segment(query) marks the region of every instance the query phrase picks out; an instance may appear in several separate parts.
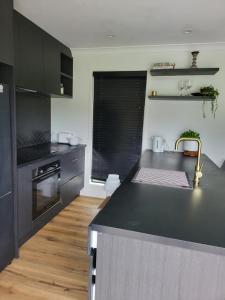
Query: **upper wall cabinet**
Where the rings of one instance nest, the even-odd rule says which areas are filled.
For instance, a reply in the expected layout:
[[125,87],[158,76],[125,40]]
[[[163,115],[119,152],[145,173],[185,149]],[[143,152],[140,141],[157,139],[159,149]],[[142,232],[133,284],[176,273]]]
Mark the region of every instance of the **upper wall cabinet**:
[[43,76],[43,53],[42,32],[39,27],[36,26],[31,22],[18,13],[16,13],[15,16],[15,67],[16,85],[20,87],[34,90],[39,91],[43,91],[44,87]]
[[47,94],[54,95],[60,95],[61,91],[60,86],[61,83],[59,73],[60,75],[60,69],[59,48],[59,42],[47,33],[44,33],[44,87]]
[[11,0],[0,0],[0,35],[1,39],[0,44],[0,63],[4,63],[9,65],[13,65],[13,35],[13,13],[12,15],[13,9],[13,1]]
[[14,17],[15,37],[15,63],[16,85],[20,88],[37,91],[41,93],[58,97],[62,97],[67,96],[72,97],[72,73],[70,73],[70,80],[66,79],[66,80],[62,77],[63,67],[62,61],[65,57],[70,63],[69,70],[73,70],[73,61],[70,49],[65,46],[39,27],[17,12],[15,11]]

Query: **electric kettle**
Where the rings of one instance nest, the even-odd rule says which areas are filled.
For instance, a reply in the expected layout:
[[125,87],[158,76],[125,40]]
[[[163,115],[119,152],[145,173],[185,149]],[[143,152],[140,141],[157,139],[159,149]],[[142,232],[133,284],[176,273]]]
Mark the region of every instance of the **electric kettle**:
[[164,152],[166,144],[166,142],[164,138],[160,136],[153,136],[152,139],[152,148],[153,152]]

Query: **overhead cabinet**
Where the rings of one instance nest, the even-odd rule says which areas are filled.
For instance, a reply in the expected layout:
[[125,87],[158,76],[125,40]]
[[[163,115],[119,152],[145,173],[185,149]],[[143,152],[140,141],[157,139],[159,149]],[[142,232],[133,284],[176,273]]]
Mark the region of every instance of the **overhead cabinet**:
[[46,92],[46,93],[51,95],[53,94],[60,95],[60,72],[59,45],[58,41],[45,32],[44,34],[44,53],[43,51],[44,57],[44,88]]
[[31,22],[18,13],[16,13],[15,16],[15,67],[16,85],[23,88],[31,89],[37,91],[44,91],[43,72],[43,48],[42,31],[36,26]]
[[[15,64],[16,84],[17,88],[39,92],[44,94],[62,97],[67,96],[72,97],[73,61],[70,49],[61,43],[39,27],[23,16],[15,11],[14,14],[15,42]],[[61,75],[63,74],[71,76],[69,80]],[[65,67],[64,60],[66,58],[67,63]]]
[[13,56],[14,58],[13,51],[13,1],[11,0],[0,0],[0,34],[1,38],[0,45],[0,63],[4,63],[9,65],[13,65]]

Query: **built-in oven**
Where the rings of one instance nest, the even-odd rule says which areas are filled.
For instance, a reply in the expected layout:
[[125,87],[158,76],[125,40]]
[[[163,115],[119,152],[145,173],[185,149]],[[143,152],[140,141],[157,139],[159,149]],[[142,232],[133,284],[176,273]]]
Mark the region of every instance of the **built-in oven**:
[[37,168],[32,171],[32,189],[33,197],[32,201],[33,205],[33,212],[32,216],[34,221],[60,203],[61,203],[60,188],[60,162],[58,160],[43,166]]

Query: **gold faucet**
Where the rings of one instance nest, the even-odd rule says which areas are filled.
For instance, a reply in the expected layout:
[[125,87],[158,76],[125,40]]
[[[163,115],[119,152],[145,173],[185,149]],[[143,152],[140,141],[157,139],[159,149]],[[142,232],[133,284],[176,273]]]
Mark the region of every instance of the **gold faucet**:
[[198,187],[200,182],[200,177],[201,179],[203,175],[202,170],[202,166],[200,166],[201,153],[202,149],[202,143],[200,139],[196,138],[188,138],[182,137],[178,139],[177,140],[175,144],[175,150],[178,150],[178,146],[181,141],[193,141],[197,142],[198,146],[198,152],[197,161],[195,169],[194,183],[194,187],[196,188]]

